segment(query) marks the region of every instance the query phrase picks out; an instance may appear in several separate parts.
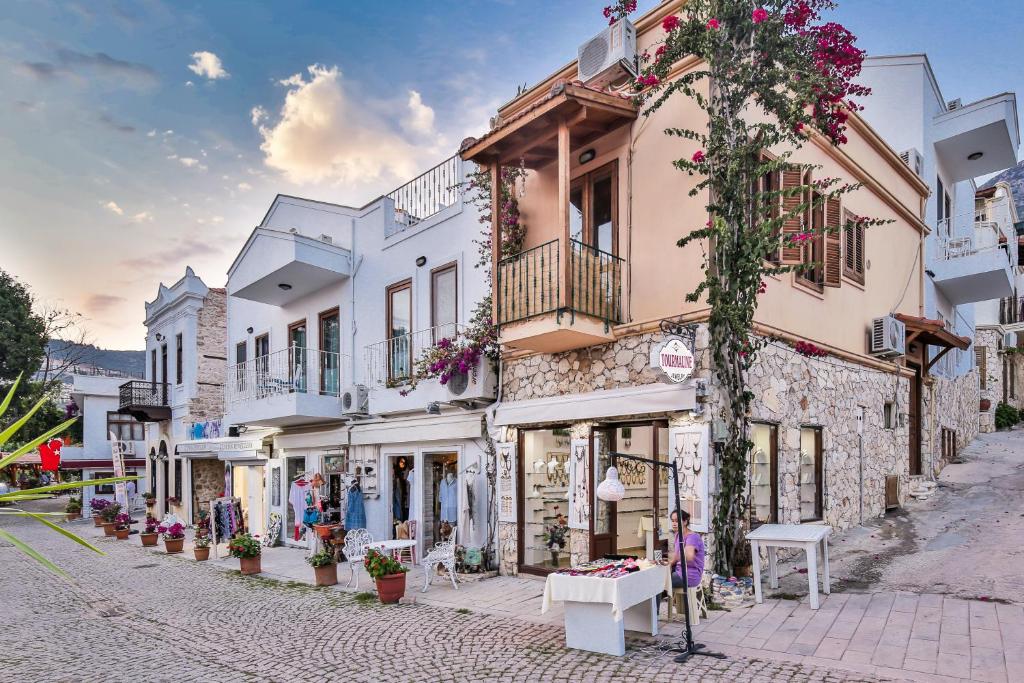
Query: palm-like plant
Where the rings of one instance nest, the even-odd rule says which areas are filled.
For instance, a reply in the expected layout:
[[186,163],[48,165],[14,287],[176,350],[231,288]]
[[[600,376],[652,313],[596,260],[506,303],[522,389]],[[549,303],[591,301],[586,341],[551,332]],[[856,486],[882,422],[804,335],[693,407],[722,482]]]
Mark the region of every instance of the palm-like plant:
[[[138,476],[126,477],[116,477],[44,486],[0,494],[0,503],[12,503],[13,507],[0,510],[0,523],[7,516],[30,517],[54,531],[101,555],[104,553],[84,539],[50,521],[48,517],[64,515],[60,512],[50,513],[34,512],[21,509],[17,504],[26,501],[48,498],[55,492],[138,479]],[[26,442],[9,454],[0,456],[0,471],[48,440],[64,431],[79,418],[74,417],[49,430],[43,434]],[[29,545],[6,530],[0,527],[0,538],[9,542],[16,548],[52,571],[66,577],[66,573]],[[0,450],[46,401],[44,396],[27,413],[0,432]],[[20,374],[0,403],[0,418],[2,418],[11,403],[21,379]]]

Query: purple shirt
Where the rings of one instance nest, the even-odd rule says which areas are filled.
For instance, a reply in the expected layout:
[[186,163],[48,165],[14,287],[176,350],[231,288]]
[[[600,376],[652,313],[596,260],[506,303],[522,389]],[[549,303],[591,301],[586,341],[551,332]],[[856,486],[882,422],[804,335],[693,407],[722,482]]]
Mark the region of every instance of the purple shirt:
[[[701,585],[705,563],[705,547],[702,539],[700,535],[691,531],[685,538],[685,545],[696,548],[694,559],[691,561],[687,561],[687,583],[688,587],[695,587]],[[672,568],[675,572],[681,574],[679,571],[679,562]],[[681,555],[685,558],[685,553]]]

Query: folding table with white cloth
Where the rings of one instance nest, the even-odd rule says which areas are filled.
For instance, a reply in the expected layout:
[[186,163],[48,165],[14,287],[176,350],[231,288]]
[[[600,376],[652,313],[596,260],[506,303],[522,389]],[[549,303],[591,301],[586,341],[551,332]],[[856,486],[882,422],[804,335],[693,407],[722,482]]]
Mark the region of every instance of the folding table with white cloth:
[[658,630],[656,597],[666,591],[671,594],[671,574],[667,565],[656,565],[615,578],[610,578],[552,573],[548,575],[542,600],[542,613],[546,613],[554,601],[563,601],[565,610],[565,630],[567,647],[619,656],[625,655],[624,630],[641,631],[657,636]]

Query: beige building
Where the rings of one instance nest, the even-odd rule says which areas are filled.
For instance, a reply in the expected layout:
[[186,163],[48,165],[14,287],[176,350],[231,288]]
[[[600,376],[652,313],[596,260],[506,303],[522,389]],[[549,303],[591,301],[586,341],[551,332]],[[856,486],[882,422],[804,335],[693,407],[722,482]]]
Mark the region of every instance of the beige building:
[[[688,197],[696,181],[673,167],[672,161],[693,155],[696,143],[662,134],[669,125],[694,127],[704,114],[684,96],[677,96],[646,118],[630,99],[582,83],[574,61],[500,108],[492,130],[463,144],[462,157],[489,168],[494,180],[503,165],[529,169],[519,204],[527,235],[521,252],[503,259],[494,239],[494,314],[503,348],[501,392],[494,419],[499,438],[499,550],[503,573],[542,572],[609,553],[653,551],[650,529],[669,513],[669,482],[663,474],[619,463],[627,498],[613,505],[593,496],[615,451],[678,461],[683,507],[693,513],[695,530],[707,531],[716,484],[715,449],[721,434],[719,395],[709,365],[706,305],[684,301],[702,279],[704,244],[676,247],[677,239],[707,221],[706,196]],[[923,318],[923,240],[930,230],[922,219],[929,188],[862,119],[852,117],[848,144],[838,148],[814,134],[793,159],[821,167],[817,177],[836,176],[863,187],[812,220],[835,220],[846,211],[893,221],[882,228],[843,234],[839,245],[811,242],[806,249],[785,249],[780,259],[825,262],[808,273],[769,277],[757,311],[755,333],[774,337],[748,375],[753,392],[750,522],[829,523],[842,529],[903,501],[911,476],[922,473],[923,386],[928,372],[923,347],[966,349],[970,342]],[[694,376],[682,383],[667,383],[657,366],[666,340],[679,336],[696,357]],[[662,36],[661,19],[681,6],[669,1],[636,20],[637,51],[653,50]],[[888,353],[870,353],[868,339],[877,321],[900,335]],[[813,359],[793,349],[802,340],[828,352]],[[797,173],[765,180],[783,186],[804,183]],[[699,66],[696,60],[684,60],[673,69],[675,78]],[[899,355],[905,325],[908,355]]]

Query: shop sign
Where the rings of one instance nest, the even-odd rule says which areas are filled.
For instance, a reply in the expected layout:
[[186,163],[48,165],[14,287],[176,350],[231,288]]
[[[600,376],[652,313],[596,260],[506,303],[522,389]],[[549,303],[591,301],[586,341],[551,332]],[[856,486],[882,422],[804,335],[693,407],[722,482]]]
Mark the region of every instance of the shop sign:
[[184,442],[176,445],[176,454],[235,452],[258,451],[263,447],[262,438],[256,439],[234,438],[226,438],[219,441]]
[[651,367],[660,371],[663,377],[668,381],[674,383],[681,383],[690,377],[694,371],[695,359],[693,353],[681,339],[674,338],[661,345],[652,348],[651,359]]

